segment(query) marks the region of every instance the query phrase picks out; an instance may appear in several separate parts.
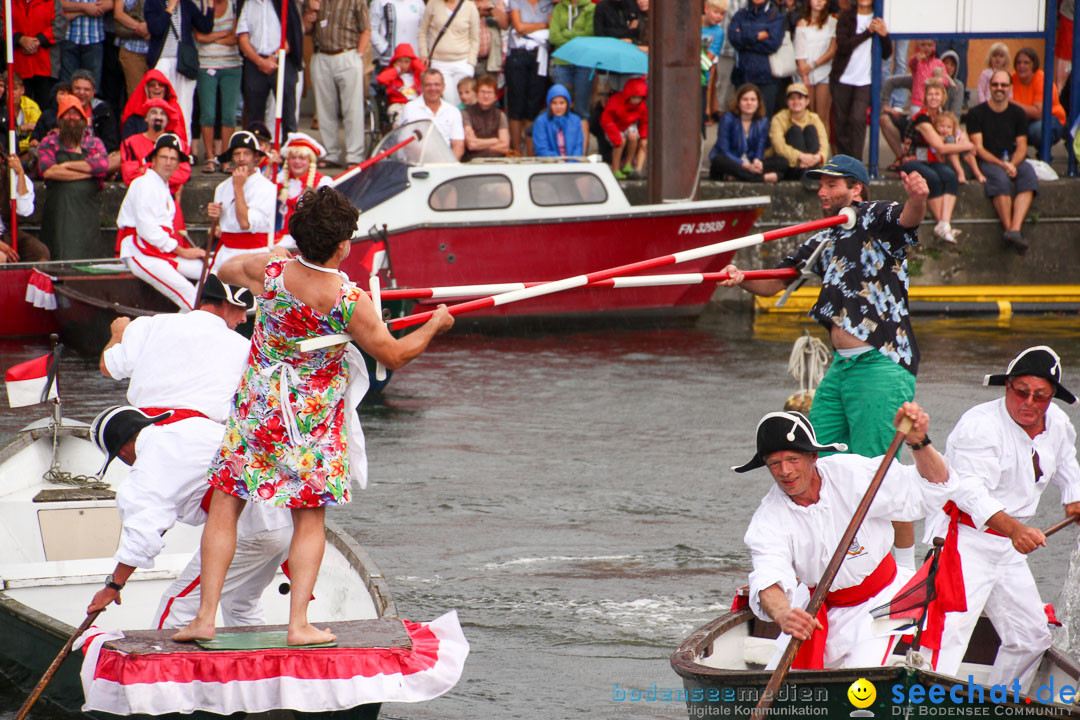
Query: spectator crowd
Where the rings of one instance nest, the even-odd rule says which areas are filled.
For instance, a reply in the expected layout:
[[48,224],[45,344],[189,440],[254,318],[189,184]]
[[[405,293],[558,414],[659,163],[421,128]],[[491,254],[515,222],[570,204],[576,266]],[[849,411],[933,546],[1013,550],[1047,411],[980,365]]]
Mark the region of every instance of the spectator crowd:
[[[562,56],[596,38],[614,39],[648,58],[649,0],[366,0],[13,0],[14,73],[0,88],[14,93],[20,170],[46,184],[41,242],[54,259],[77,257],[89,251],[100,192],[105,178],[130,183],[152,168],[154,151],[162,135],[176,136],[177,166],[164,181],[175,204],[174,233],[186,233],[179,198],[195,164],[204,173],[234,174],[245,167],[266,175],[274,161],[266,128],[274,123],[279,62],[283,62],[282,139],[297,137],[299,101],[306,83],[312,92],[320,142],[305,135],[293,147],[304,156],[270,182],[318,184],[326,167],[361,163],[375,133],[393,124],[430,119],[458,158],[582,156],[595,144],[618,179],[645,175],[649,122],[647,75],[600,71]],[[881,130],[896,159],[889,170],[923,175],[929,185],[935,237],[954,244],[961,233],[951,225],[960,183],[982,182],[1002,222],[1004,241],[1021,253],[1028,248],[1020,230],[1039,181],[1027,149],[1066,138],[1066,117],[1057,89],[1066,86],[1071,45],[1060,37],[1055,52],[1051,121],[1042,126],[1044,71],[1035,50],[994,43],[972,91],[967,90],[967,40],[892,42],[885,21],[873,14],[873,0],[705,0],[701,26],[702,131],[715,125],[717,139],[708,156],[711,179],[770,183],[802,180],[836,153],[863,159],[870,103],[872,39],[880,38],[883,58]],[[238,166],[228,150],[237,128],[250,130],[259,150]],[[1060,26],[1072,27],[1065,2]],[[286,33],[281,32],[282,3],[286,3]],[[19,191],[19,208],[34,207]]]

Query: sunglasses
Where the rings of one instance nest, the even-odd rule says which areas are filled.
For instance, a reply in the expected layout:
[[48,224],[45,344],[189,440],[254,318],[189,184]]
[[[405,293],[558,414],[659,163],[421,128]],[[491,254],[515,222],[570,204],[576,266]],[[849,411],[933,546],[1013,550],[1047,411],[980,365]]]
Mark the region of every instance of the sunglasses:
[[1010,382],[1008,385],[1009,389],[1019,398],[1024,401],[1031,401],[1037,404],[1044,404],[1049,402],[1053,398],[1053,393],[1044,391],[1040,392],[1034,392],[1030,390],[1019,389]]
[[990,87],[1009,87],[1011,84],[1011,82],[999,83],[990,82]]

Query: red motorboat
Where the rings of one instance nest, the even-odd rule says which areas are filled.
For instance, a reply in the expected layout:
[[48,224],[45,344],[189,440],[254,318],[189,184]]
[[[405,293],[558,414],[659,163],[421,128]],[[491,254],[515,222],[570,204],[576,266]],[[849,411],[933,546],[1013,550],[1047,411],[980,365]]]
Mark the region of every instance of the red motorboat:
[[[352,252],[342,267],[356,281],[368,275],[373,262],[386,287],[437,287],[555,280],[747,235],[769,201],[768,197],[631,206],[608,166],[597,157],[550,159],[537,158],[459,163],[427,120],[399,128],[384,139],[372,156],[411,138],[415,139],[368,168],[347,172],[334,183],[362,212]],[[700,284],[618,289],[582,289],[549,295],[475,313],[479,315],[588,318],[697,316],[715,291],[715,281]],[[716,272],[728,265],[733,251],[671,267],[673,273]],[[441,301],[420,299],[418,310]]]

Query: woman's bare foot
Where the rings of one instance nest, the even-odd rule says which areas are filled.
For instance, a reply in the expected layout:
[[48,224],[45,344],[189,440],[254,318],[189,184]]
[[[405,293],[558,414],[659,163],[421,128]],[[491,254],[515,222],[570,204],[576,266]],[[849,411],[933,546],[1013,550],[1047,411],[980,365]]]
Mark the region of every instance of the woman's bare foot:
[[336,636],[327,629],[321,631],[309,623],[304,626],[297,628],[289,627],[287,634],[287,644],[291,646],[306,645],[331,642],[336,640]]
[[213,640],[215,636],[215,627],[213,622],[207,623],[203,623],[197,617],[186,626],[170,637],[174,642],[189,642],[199,640],[206,641]]

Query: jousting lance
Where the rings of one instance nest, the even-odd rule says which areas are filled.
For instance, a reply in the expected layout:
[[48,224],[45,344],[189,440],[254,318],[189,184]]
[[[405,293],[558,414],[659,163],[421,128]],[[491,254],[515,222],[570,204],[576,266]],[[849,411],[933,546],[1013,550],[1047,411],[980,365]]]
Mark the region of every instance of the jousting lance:
[[[383,289],[380,294],[382,300],[394,300],[460,298],[499,294],[541,285],[542,281],[522,283],[505,283],[417,288]],[[616,277],[589,283],[586,288],[632,288],[677,285],[689,285],[723,281],[729,279],[729,272],[670,274]],[[800,275],[796,268],[782,268],[780,269],[743,271],[746,279],[778,279],[791,280]]]
[[[587,274],[575,276],[453,305],[448,308],[451,316],[511,303],[586,286],[592,283],[656,268],[711,256],[760,244],[777,239],[842,225],[846,229],[853,228],[856,220],[855,211],[845,207],[838,215],[798,224],[674,253]],[[428,311],[392,320],[388,323],[389,330],[398,330],[427,322],[435,311]]]

